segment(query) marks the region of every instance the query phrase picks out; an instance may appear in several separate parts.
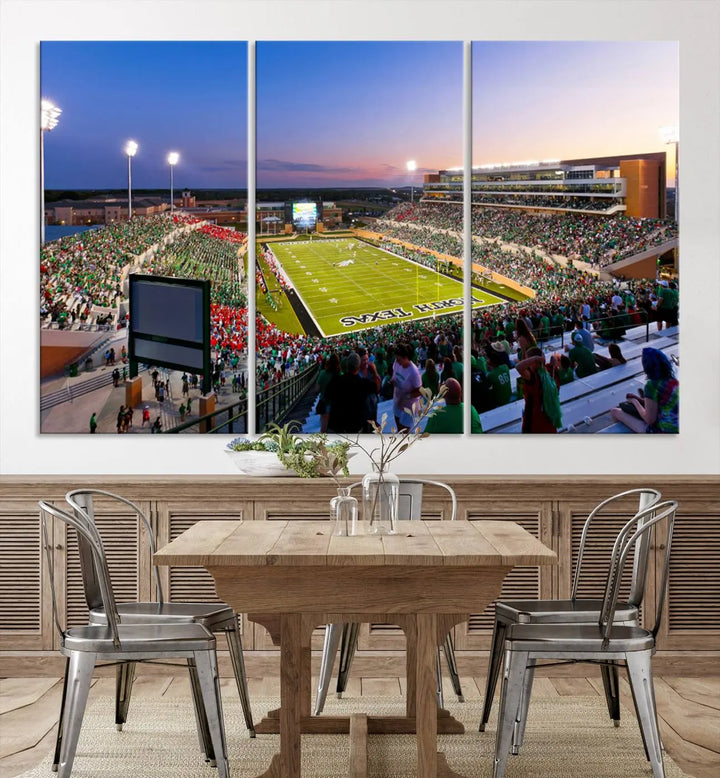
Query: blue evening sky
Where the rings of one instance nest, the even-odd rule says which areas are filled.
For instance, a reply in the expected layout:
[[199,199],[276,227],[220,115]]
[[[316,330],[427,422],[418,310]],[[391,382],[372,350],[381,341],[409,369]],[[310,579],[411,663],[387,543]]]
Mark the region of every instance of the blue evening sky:
[[[462,165],[462,44],[453,41],[325,42],[257,42],[257,186],[387,186],[420,184],[424,172]],[[133,187],[168,187],[167,153],[174,149],[182,155],[175,171],[175,188],[246,187],[247,48],[245,42],[45,42],[41,44],[41,93],[64,109],[58,127],[44,138],[46,188],[121,188],[127,185],[127,161],[122,149],[130,137],[140,144],[133,162]],[[578,157],[666,150],[657,128],[679,123],[679,50],[676,42],[555,42],[474,42],[473,47],[473,164]],[[416,159],[418,170],[413,176],[405,168],[407,160]]]
[[63,111],[57,127],[45,136],[45,188],[121,188],[127,185],[127,159],[123,150],[128,138],[140,144],[132,165],[133,188],[169,187],[169,168],[166,161],[168,151],[177,151],[181,155],[174,174],[175,189],[207,187],[245,187],[247,183],[247,48],[246,42],[61,42],[41,43],[41,96],[54,101]]

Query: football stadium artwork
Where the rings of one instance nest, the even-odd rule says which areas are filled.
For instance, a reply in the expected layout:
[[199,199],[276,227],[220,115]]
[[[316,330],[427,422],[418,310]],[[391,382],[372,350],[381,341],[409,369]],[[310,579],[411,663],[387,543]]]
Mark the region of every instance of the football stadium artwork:
[[[86,42],[54,41],[41,43],[41,170],[42,174],[41,295],[41,432],[136,434],[206,431],[226,420],[241,417],[240,430],[246,417],[247,355],[247,42]],[[207,78],[213,71],[233,80],[232,90],[223,79]]]
[[[678,190],[677,167],[679,100],[678,44],[671,42],[497,42],[472,43],[473,92],[472,211],[473,285],[484,287],[488,275],[506,285],[506,305],[473,311],[473,346],[493,370],[473,368],[470,378],[474,405],[480,413],[484,432],[565,433],[678,432]],[[457,206],[442,204],[438,212],[415,215],[433,229],[461,222]],[[498,358],[508,367],[512,394],[500,397],[495,390]],[[426,186],[423,199],[429,199],[432,189]]]
[[[444,235],[413,218],[406,222],[409,235],[393,236],[393,224],[402,223],[422,197],[425,181],[437,178],[437,171],[462,165],[462,107],[463,51],[461,42],[282,42],[257,42],[257,197],[258,220],[256,304],[259,311],[257,353],[257,432],[271,423],[295,418],[302,432],[366,433],[386,414],[389,426],[409,426],[412,416],[407,412],[423,392],[432,397],[449,376],[463,381],[463,273],[461,260],[445,249],[461,237]],[[430,420],[442,432],[463,432],[461,397],[453,397],[454,404]],[[307,72],[306,89],[287,89],[287,74]],[[478,289],[475,304],[499,304],[501,299]]]
[[[368,432],[385,418],[389,431],[407,426],[418,397],[442,394],[441,409],[423,422],[428,434],[510,434],[677,433],[679,429],[678,44],[671,42],[476,41],[472,45],[472,159],[463,160],[463,43],[448,41],[256,42],[256,213],[249,214],[247,184],[247,44],[240,42],[57,43],[41,44],[41,170],[43,177],[41,272],[41,431],[97,434],[260,433],[289,423],[298,434]],[[471,167],[471,247],[464,247],[464,165]],[[232,93],[202,77],[209,70],[233,75],[237,88]],[[170,70],[177,61],[193,63],[179,84]],[[249,307],[256,308],[255,342],[248,342]],[[470,288],[464,287],[466,253],[471,256]],[[466,303],[472,331],[465,332]]]

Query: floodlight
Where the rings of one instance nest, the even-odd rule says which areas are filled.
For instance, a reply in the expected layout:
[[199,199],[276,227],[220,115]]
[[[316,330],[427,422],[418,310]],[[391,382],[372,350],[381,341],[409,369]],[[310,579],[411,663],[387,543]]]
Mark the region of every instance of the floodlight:
[[[409,160],[406,164],[407,171],[411,174],[417,170],[417,165],[415,160]],[[411,203],[414,202],[414,187],[411,181]]]
[[44,132],[53,130],[57,125],[59,116],[62,112],[60,108],[50,101],[43,98],[41,102],[40,143],[40,181],[41,201],[40,205],[41,245],[45,243],[45,220],[44,197]]
[[138,144],[133,140],[128,140],[124,150],[128,159],[128,220],[132,219],[132,196],[131,173],[131,161],[138,149]]
[[41,130],[46,131],[50,131],[57,125],[59,116],[63,111],[53,103],[46,99],[41,99]]
[[170,210],[172,215],[174,209],[174,191],[173,174],[174,166],[179,160],[179,152],[170,152],[167,157],[167,161],[170,166]]

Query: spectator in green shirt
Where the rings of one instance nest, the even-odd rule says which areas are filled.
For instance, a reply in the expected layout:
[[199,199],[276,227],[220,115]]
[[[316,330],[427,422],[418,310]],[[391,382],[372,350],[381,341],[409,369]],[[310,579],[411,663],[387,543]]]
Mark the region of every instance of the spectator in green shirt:
[[548,371],[555,380],[558,387],[572,382],[575,378],[570,360],[567,355],[557,353],[553,354],[547,367]]
[[425,369],[422,378],[422,386],[430,390],[433,397],[438,394],[440,378],[433,359],[427,358],[425,365]]
[[678,321],[678,310],[679,294],[675,282],[662,281],[658,291],[657,316],[658,331],[662,330],[664,322],[668,327],[677,325]]
[[575,332],[572,338],[574,346],[569,351],[568,356],[578,378],[582,378],[597,372],[597,368],[594,357],[592,352],[583,345],[583,339],[581,333]]
[[[452,377],[443,382],[446,387],[445,402],[445,407],[440,410],[428,420],[425,431],[430,434],[455,434],[463,432],[464,406],[462,402],[462,389],[459,382]],[[482,428],[479,416],[476,410],[473,406],[471,412],[471,433],[482,433]]]
[[489,409],[510,403],[512,395],[512,390],[510,373],[505,352],[501,343],[495,341],[486,350],[486,359],[490,368],[486,378],[490,404]]

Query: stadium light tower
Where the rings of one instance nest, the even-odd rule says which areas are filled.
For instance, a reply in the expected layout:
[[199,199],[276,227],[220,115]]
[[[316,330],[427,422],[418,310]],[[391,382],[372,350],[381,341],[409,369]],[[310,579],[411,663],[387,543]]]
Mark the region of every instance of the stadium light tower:
[[412,174],[417,170],[417,165],[415,160],[411,160],[406,163],[406,167],[408,171],[411,175],[411,204],[414,199],[414,188],[412,180]]
[[675,174],[674,178],[675,212],[675,222],[679,225],[679,157],[678,153],[679,137],[678,128],[675,126],[659,127],[659,131],[663,140],[666,145],[672,144],[675,148]]
[[173,173],[174,167],[179,160],[179,152],[170,152],[167,157],[167,161],[170,166],[170,211],[172,216],[174,209],[173,181]]
[[58,125],[58,118],[62,111],[49,100],[41,99],[40,145],[40,174],[41,178],[40,182],[41,206],[40,214],[41,228],[41,247],[45,241],[45,223],[44,200],[44,133],[53,129]]
[[131,193],[131,161],[138,149],[138,145],[134,140],[129,140],[124,148],[128,159],[128,221],[130,221],[132,216]]

